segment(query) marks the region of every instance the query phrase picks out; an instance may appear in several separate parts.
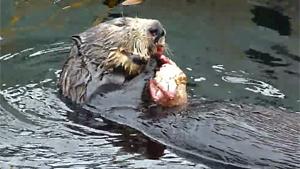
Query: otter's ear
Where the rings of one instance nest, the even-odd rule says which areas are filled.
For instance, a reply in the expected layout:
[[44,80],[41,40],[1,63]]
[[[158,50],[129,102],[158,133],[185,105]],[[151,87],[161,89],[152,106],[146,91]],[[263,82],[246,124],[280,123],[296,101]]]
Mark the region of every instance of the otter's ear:
[[73,34],[72,39],[74,43],[74,45],[72,49],[73,51],[71,52],[75,52],[77,56],[81,56],[82,55],[80,50],[81,48],[82,43],[81,39],[79,35],[74,35]]
[[81,39],[79,35],[74,35],[73,34],[72,39],[76,46],[81,46],[82,42]]

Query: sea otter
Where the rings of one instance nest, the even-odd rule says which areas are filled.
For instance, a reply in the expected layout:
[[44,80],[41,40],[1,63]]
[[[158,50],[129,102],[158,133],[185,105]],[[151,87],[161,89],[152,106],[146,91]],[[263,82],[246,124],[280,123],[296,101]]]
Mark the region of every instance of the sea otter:
[[[110,121],[135,129],[140,132],[190,160],[205,164],[214,168],[299,168],[300,160],[299,146],[300,127],[299,123],[300,119],[299,114],[281,110],[277,108],[227,102],[223,101],[205,101],[198,99],[187,99],[186,88],[186,77],[177,65],[163,54],[165,30],[158,21],[133,18],[120,18],[105,22],[85,32],[74,37],[75,44],[63,69],[60,79],[60,86],[64,96],[77,103],[85,103],[80,106],[85,110],[91,111],[94,117],[102,117]],[[146,91],[153,102],[164,107],[169,107],[185,105],[184,109],[156,109],[157,113],[145,113],[143,95],[141,95]],[[125,42],[131,34],[137,32],[128,30],[139,30],[149,42],[146,46],[139,44],[140,40]],[[118,84],[120,87],[105,93],[105,85]],[[141,52],[137,49],[146,49],[147,52]],[[117,47],[110,49],[115,43]],[[143,26],[139,23],[148,23]],[[110,31],[115,32],[110,35]]]
[[165,47],[165,36],[166,32],[163,26],[158,20],[124,17],[104,22],[81,33],[72,37],[74,44],[71,49],[69,56],[63,67],[59,82],[60,89],[63,96],[78,104],[82,104],[89,100],[95,92],[102,93],[117,88],[143,71],[151,56],[156,54],[161,55],[161,53]]

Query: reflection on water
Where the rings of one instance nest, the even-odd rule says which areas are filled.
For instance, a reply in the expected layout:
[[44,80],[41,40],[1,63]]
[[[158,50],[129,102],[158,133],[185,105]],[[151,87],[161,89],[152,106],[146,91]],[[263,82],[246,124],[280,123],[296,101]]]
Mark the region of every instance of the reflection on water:
[[278,58],[276,58],[267,53],[262,53],[264,52],[257,51],[253,49],[250,49],[245,52],[248,56],[249,58],[254,60],[255,62],[262,63],[269,66],[274,67],[283,66],[287,66],[291,65],[287,63],[279,63],[282,62],[282,59]]
[[277,45],[273,45],[275,46],[271,46],[271,50],[272,48],[275,52],[276,50],[276,54],[280,54],[280,55],[288,57],[294,60],[294,61],[298,61],[298,62],[300,61],[300,57],[294,54],[289,53],[288,49],[286,49],[288,48],[283,46]]
[[278,31],[280,35],[290,35],[291,30],[290,26],[289,17],[287,16],[285,16],[281,13],[273,9],[270,9],[265,7],[255,6],[256,7],[252,10],[250,11],[254,14],[254,18],[251,20],[254,22],[258,25],[266,27]]
[[[0,39],[1,51],[0,60],[1,64],[0,107],[0,167],[8,168],[12,166],[45,168],[44,167],[78,168],[82,167],[97,168],[206,168],[199,162],[192,162],[175,154],[168,148],[151,140],[134,130],[109,122],[93,114],[68,108],[59,98],[56,83],[60,72],[71,45],[70,36],[86,29],[95,23],[107,18],[122,16],[121,7],[110,9],[120,1],[105,1],[109,7],[105,6],[98,0],[72,1],[63,1],[59,0],[51,1],[16,1],[2,0],[1,7],[6,9],[1,11],[1,24]],[[234,0],[226,1],[211,0],[203,1],[168,1],[152,0],[136,7],[128,7],[124,9],[124,15],[159,19],[165,26],[167,30],[167,40],[174,53],[173,59],[181,66],[190,78],[189,89],[191,96],[206,99],[229,99],[235,101],[287,108],[293,111],[300,111],[299,86],[299,21],[298,11],[299,1],[293,0],[282,2],[263,0],[239,1]]]

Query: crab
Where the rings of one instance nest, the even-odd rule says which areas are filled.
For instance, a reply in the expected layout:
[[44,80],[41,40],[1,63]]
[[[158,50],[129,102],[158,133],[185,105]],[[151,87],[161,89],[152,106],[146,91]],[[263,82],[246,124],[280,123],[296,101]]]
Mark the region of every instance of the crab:
[[186,90],[187,78],[183,71],[177,66],[175,62],[174,62],[166,56],[162,54],[160,54],[156,56],[158,61],[162,63],[161,65],[156,72],[154,78],[149,80],[149,90],[151,99],[156,103],[164,107],[171,107],[183,105],[187,103],[187,94]]

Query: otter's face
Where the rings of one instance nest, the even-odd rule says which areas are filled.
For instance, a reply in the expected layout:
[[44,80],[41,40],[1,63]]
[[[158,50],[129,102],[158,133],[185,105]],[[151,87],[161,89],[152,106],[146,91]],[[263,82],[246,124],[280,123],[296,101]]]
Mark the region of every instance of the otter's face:
[[165,40],[166,32],[164,28],[161,23],[157,20],[150,19],[132,18],[125,17],[123,18],[119,18],[109,21],[111,22],[115,25],[121,27],[124,31],[125,29],[127,34],[124,36],[129,37],[122,43],[126,46],[125,47],[128,52],[132,52],[132,54],[137,55],[144,58],[148,60],[149,59],[151,55],[153,55],[158,52],[163,52],[163,50],[166,44],[165,45]]
[[160,55],[164,52],[166,31],[158,20],[147,19],[135,18],[124,17],[122,18],[118,18],[105,22],[105,23],[110,25],[114,25],[115,32],[115,36],[117,36],[118,42],[117,41],[118,46],[115,46],[117,50],[112,51],[109,57],[111,62],[112,61],[110,65],[122,65],[125,71],[130,75],[135,75],[139,73],[149,60],[151,56],[158,54]]
[[147,26],[145,31],[147,32],[147,36],[148,36],[150,42],[149,43],[149,47],[151,47],[150,45],[154,45],[155,50],[151,52],[162,52],[160,48],[162,48],[162,50],[165,46],[165,38],[166,32],[165,30],[159,21],[153,20],[151,23],[151,20],[148,26]]

